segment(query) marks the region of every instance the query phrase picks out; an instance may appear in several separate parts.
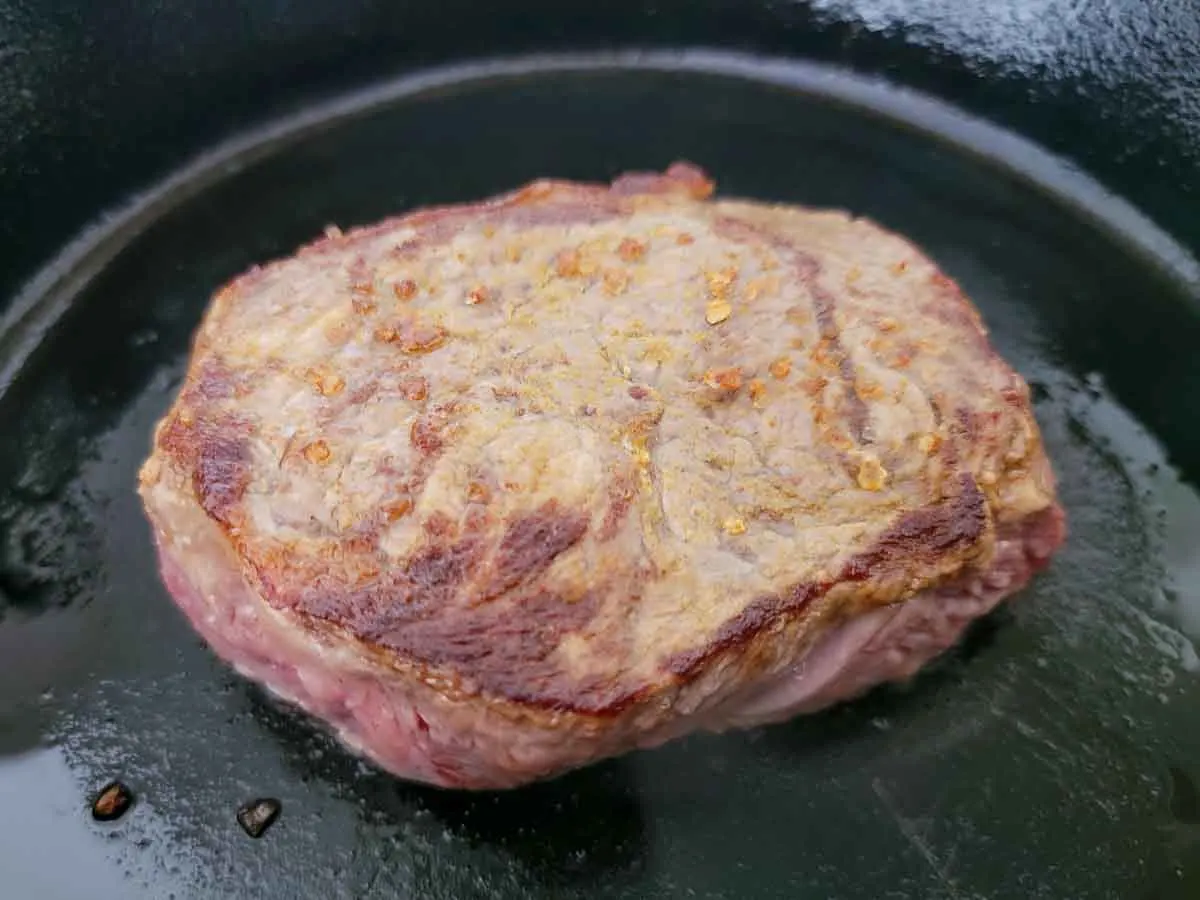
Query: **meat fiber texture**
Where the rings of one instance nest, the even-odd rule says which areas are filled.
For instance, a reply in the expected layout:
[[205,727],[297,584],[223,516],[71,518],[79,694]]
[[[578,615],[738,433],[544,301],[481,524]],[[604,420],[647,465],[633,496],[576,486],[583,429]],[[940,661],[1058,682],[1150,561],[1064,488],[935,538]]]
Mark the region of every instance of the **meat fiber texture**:
[[954,283],[909,241],[845,213],[713,198],[709,177],[686,163],[659,174],[627,174],[606,185],[544,180],[480,204],[428,209],[342,234],[337,228],[291,257],[251,270],[217,292],[196,335],[185,383],[157,429],[139,481],[169,593],[214,651],[244,674],[331,725],[344,742],[399,777],[472,790],[511,787],[703,729],[747,728],[813,711],[909,676],[956,642],[967,624],[1025,585],[1062,543],[1065,526],[1025,383],[992,349],[980,316]]

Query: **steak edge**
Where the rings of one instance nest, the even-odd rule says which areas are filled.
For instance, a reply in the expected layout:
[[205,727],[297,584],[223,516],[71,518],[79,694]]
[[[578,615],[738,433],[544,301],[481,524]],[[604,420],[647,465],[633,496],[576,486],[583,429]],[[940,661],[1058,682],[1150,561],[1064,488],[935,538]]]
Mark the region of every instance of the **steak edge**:
[[1025,383],[992,349],[980,317],[955,284],[912,244],[872,223],[837,212],[711,198],[712,182],[694,166],[678,163],[662,174],[627,174],[608,186],[543,180],[487,202],[425,210],[343,234],[336,229],[291,257],[250,271],[217,292],[195,337],[185,382],[157,431],[138,483],[169,591],[211,648],[240,671],[331,724],[345,742],[399,776],[449,787],[510,787],[684,734],[774,722],[851,698],[880,683],[905,679],[957,641],[967,624],[1025,585],[1061,545],[1066,529]]

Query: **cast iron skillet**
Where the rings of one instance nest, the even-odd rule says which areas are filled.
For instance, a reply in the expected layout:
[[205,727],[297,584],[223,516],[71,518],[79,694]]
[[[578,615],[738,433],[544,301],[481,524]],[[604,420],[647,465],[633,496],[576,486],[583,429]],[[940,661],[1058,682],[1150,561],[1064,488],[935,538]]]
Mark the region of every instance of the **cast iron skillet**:
[[[210,151],[77,240],[6,302],[0,333],[0,825],[4,898],[365,897],[1047,897],[1182,898],[1200,896],[1200,666],[1193,641],[1200,632],[1200,500],[1188,483],[1200,470],[1200,273],[1187,248],[1199,234],[1158,184],[1140,189],[1135,175],[1101,153],[1092,167],[1184,238],[1181,244],[1094,181],[1029,143],[923,96],[800,59],[800,54],[878,69],[864,54],[891,52],[892,80],[926,85],[939,67],[947,97],[972,83],[969,62],[992,22],[976,21],[952,57],[928,56],[929,31],[875,33],[897,4],[820,2],[785,56],[776,31],[758,31],[757,52],[580,52],[428,66],[303,110]],[[189,336],[214,286],[251,264],[289,251],[328,224],[355,225],[419,204],[470,199],[543,175],[595,179],[683,157],[705,166],[723,193],[851,208],[919,241],[979,302],[999,348],[1030,379],[1072,527],[1069,545],[1036,587],[977,627],[958,650],[906,690],[886,690],[826,714],[751,733],[692,739],[511,793],[465,795],[402,784],[344,753],[316,725],[231,674],[192,636],[160,587],[132,483],[152,426],[178,383]],[[14,286],[39,254],[126,186],[137,159],[156,166],[193,145],[183,128],[159,147],[133,149],[117,97],[89,84],[84,99],[107,96],[110,129],[94,131],[82,200],[60,162],[5,144],[2,190],[10,240],[3,275]],[[558,35],[541,19],[521,41],[497,26],[498,49],[628,40],[662,45],[661,15],[608,19],[584,24],[568,15]],[[718,5],[692,16],[668,3],[679,37],[743,42],[755,23]],[[114,777],[132,787],[137,802],[117,823],[95,823],[88,809],[94,791]],[[236,825],[237,806],[257,796],[281,800],[282,817],[256,842]],[[227,102],[229,121],[301,96],[279,76],[278,90]],[[213,66],[262,88],[262,74],[230,38]],[[1188,156],[1162,156],[1180,201],[1186,200]],[[1057,2],[1014,3],[1044,10],[1021,26],[1029,48]],[[1075,158],[1088,160],[1110,131],[1074,136]],[[53,127],[32,117],[29,144],[50,147]],[[101,184],[107,154],[122,154],[121,176]],[[1005,118],[1036,134],[1036,114],[1014,109]],[[308,96],[339,81],[318,65]],[[439,19],[428,46],[451,40],[453,23]],[[1051,92],[1031,95],[1030,110],[1054,109]],[[351,14],[376,15],[348,3],[318,30]],[[136,110],[157,88],[127,94]],[[205,30],[179,44],[196,54]],[[918,19],[940,4],[910,4]],[[42,195],[59,206],[22,206]],[[280,7],[293,28],[301,10]]]

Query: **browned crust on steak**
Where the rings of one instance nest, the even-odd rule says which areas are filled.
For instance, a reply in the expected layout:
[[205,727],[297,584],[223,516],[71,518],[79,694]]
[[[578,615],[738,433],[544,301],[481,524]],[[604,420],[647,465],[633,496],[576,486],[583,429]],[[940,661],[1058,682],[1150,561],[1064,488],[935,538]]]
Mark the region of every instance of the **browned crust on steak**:
[[[978,315],[955,285],[912,246],[872,225],[836,214],[709,200],[713,185],[699,169],[679,163],[663,174],[627,174],[607,186],[543,180],[489,202],[425,210],[345,234],[332,233],[285,260],[255,269],[218,291],[195,340],[186,383],[159,427],[139,487],[157,529],[169,532],[172,504],[193,501],[222,529],[263,602],[320,640],[356,646],[381,668],[411,674],[446,694],[479,696],[523,715],[611,716],[698,683],[719,666],[766,673],[793,662],[821,629],[874,606],[896,602],[987,562],[997,521],[1016,520],[1052,505],[1054,488],[1023,383],[992,350]],[[680,506],[678,497],[709,489],[685,450],[713,453],[712,481],[729,472],[728,486],[703,495],[736,511],[726,516]],[[565,352],[539,317],[562,324]],[[691,358],[729,363],[693,373]],[[892,303],[891,277],[906,306]]]
[[735,617],[726,622],[707,644],[671,659],[667,669],[685,680],[721,656],[731,656],[752,639],[770,628],[804,613],[816,601],[824,597],[836,586],[872,580],[887,581],[922,568],[951,567],[956,570],[979,553],[989,526],[989,511],[983,494],[970,476],[963,474],[959,493],[945,501],[904,514],[868,549],[852,556],[838,574],[829,580],[797,584],[781,594],[758,598]]

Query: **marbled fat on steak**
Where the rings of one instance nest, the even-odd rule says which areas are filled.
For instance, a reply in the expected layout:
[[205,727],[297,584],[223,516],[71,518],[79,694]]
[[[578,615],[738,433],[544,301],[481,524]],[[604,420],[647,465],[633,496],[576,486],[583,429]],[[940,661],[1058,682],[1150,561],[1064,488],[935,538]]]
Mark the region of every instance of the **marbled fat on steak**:
[[852,697],[881,682],[905,679],[956,641],[966,625],[1025,584],[1062,543],[1065,524],[1024,381],[992,350],[979,315],[952,281],[907,240],[842,213],[710,198],[712,183],[695,167],[678,163],[663,174],[627,174],[608,186],[544,180],[485,203],[425,210],[343,234],[336,229],[290,258],[247,272],[216,294],[195,339],[186,381],[157,430],[139,481],[168,588],[190,621],[224,660],[332,725],[345,742],[402,777],[462,789],[514,786],[687,733],[775,722]]

